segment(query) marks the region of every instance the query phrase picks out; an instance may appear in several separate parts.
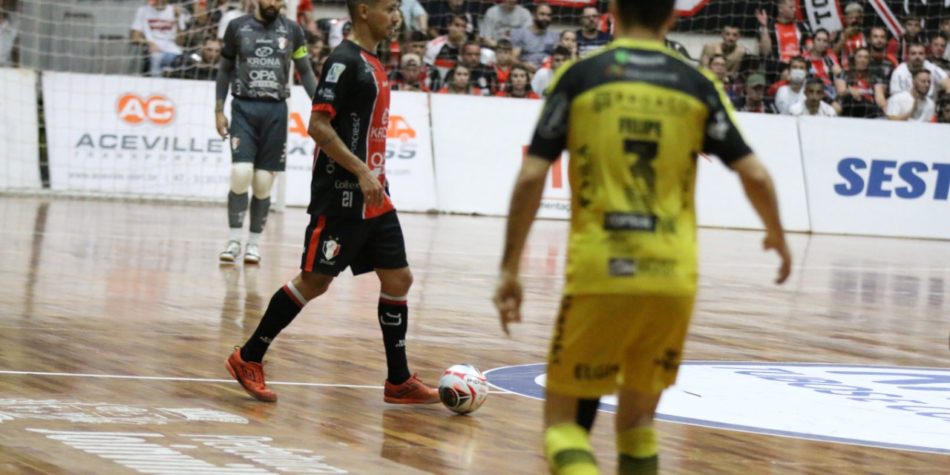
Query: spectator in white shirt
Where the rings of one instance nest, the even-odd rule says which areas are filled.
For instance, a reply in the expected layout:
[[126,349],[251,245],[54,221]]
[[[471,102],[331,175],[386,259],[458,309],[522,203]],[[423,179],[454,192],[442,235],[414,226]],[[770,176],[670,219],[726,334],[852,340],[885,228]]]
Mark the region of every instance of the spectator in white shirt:
[[798,56],[791,59],[789,66],[788,84],[779,88],[775,97],[775,104],[780,114],[789,115],[791,106],[805,100],[805,84],[808,74],[808,62],[802,56]]
[[919,70],[924,69],[930,72],[932,80],[928,94],[934,100],[941,88],[950,92],[950,79],[944,71],[926,59],[926,46],[916,43],[909,46],[908,53],[908,60],[897,67],[892,74],[890,84],[890,96],[903,92],[910,91],[915,83],[914,73]]
[[428,14],[418,0],[402,0],[400,7],[403,17],[405,23],[411,31],[418,31],[424,33],[428,31]]
[[932,86],[931,73],[925,69],[920,69],[915,73],[911,90],[901,92],[890,97],[888,101],[886,114],[889,120],[901,121],[931,122],[936,112],[936,108],[934,100],[930,98],[928,94]]
[[155,0],[154,4],[141,6],[137,11],[131,27],[131,38],[133,43],[144,44],[148,48],[150,60],[150,76],[155,77],[161,77],[163,69],[171,64],[183,52],[179,42],[185,29],[187,19],[184,13],[176,6],[168,6],[168,0]]
[[825,96],[824,83],[820,79],[812,78],[807,81],[805,87],[805,100],[795,104],[790,107],[790,113],[794,116],[809,116],[836,117],[838,114],[834,107],[824,102],[823,100]]
[[253,14],[254,4],[253,0],[241,0],[240,4],[240,8],[231,8],[223,13],[217,27],[217,35],[218,39],[223,40],[227,26],[232,20],[248,14]]
[[13,65],[13,52],[18,33],[16,24],[6,11],[0,10],[0,67]]
[[540,69],[535,73],[531,82],[531,89],[540,95],[544,95],[557,69],[570,57],[571,53],[565,46],[557,46],[554,50],[552,54],[550,67],[544,67]]
[[532,22],[532,15],[527,9],[519,5],[517,0],[503,0],[502,3],[493,6],[487,10],[481,22],[479,35],[484,45],[493,48],[500,38],[511,39],[511,32],[530,26]]

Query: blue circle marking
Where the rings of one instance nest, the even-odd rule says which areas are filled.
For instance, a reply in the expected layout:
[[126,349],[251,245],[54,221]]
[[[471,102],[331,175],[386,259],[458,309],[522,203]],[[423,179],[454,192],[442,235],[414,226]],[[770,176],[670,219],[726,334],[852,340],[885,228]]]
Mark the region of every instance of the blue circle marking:
[[[808,363],[760,363],[717,361],[690,361],[682,363],[677,384],[666,391],[657,412],[657,420],[721,429],[837,443],[950,455],[950,369]],[[485,372],[492,386],[505,391],[540,400],[544,399],[545,363],[495,368]],[[616,397],[602,397],[601,411],[616,412]]]

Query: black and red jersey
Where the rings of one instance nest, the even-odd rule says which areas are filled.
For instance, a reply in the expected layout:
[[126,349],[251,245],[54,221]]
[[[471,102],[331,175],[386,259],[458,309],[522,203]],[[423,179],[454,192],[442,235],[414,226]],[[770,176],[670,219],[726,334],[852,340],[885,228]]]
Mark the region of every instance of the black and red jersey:
[[374,207],[366,206],[356,176],[339,165],[318,147],[315,153],[311,190],[311,202],[307,211],[312,215],[346,216],[361,219],[373,218],[395,209],[390,199],[385,174],[385,161],[390,102],[390,84],[384,67],[376,55],[345,39],[327,58],[324,64],[321,80],[313,100],[312,112],[324,112],[330,115],[333,128],[347,147],[367,165],[382,185],[387,187],[384,204]]

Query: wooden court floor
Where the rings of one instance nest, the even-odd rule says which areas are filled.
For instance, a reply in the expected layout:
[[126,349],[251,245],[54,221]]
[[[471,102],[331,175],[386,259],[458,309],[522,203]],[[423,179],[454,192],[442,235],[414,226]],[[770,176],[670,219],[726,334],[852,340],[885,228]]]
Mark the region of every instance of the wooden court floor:
[[[454,417],[442,407],[393,407],[381,401],[385,366],[376,315],[377,283],[373,277],[340,276],[327,294],[311,303],[270,349],[266,371],[281,399],[275,405],[253,401],[229,378],[222,362],[254,328],[273,291],[296,274],[307,217],[301,208],[270,216],[260,267],[219,267],[216,257],[227,231],[224,206],[188,206],[0,196],[0,473],[166,473],[543,474],[546,469],[540,451],[541,402],[512,393],[494,392],[480,411],[468,417]],[[784,288],[771,285],[777,259],[760,252],[760,232],[701,230],[702,287],[685,358],[695,360],[950,368],[950,242],[854,237],[791,235],[796,272]],[[469,361],[484,370],[543,362],[561,284],[566,222],[538,221],[524,264],[527,320],[504,338],[490,303],[505,221],[495,218],[401,214],[415,281],[410,297],[409,353],[411,366],[425,380],[435,383],[443,367]],[[659,421],[663,474],[950,474],[950,445],[942,454],[793,438]],[[614,471],[612,419],[601,412],[593,438],[604,474]]]

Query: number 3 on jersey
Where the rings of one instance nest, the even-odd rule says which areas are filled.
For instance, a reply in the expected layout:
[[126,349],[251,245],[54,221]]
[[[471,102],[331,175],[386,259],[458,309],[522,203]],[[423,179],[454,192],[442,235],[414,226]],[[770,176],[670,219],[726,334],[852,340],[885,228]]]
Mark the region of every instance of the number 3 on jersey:
[[[623,145],[624,156],[628,157],[632,162],[629,169],[634,183],[634,190],[644,204],[648,206],[655,189],[655,172],[651,163],[658,157],[658,144],[656,141],[629,139],[625,139]],[[641,179],[647,188],[645,190],[640,187]]]

